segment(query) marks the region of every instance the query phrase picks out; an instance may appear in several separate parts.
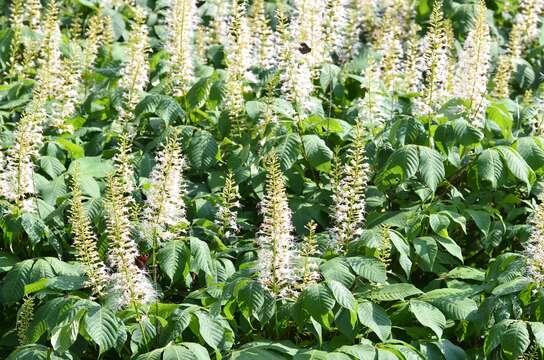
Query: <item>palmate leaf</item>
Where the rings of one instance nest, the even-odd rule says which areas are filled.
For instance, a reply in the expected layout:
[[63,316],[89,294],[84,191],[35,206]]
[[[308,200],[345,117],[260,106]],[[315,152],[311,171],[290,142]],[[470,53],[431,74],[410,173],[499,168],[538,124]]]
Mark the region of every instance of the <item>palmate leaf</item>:
[[408,297],[416,295],[422,294],[422,291],[417,288],[413,285],[408,283],[399,283],[397,284],[388,284],[371,291],[368,296],[371,299],[377,301],[386,301],[403,300]]
[[410,302],[410,310],[419,322],[424,326],[429,328],[436,334],[438,338],[441,338],[444,329],[446,325],[446,318],[439,309],[432,305],[426,302],[412,299]]
[[354,297],[350,291],[343,285],[339,282],[332,280],[327,280],[327,285],[331,291],[337,303],[343,307],[351,310],[355,310],[356,301]]
[[498,146],[497,150],[500,154],[503,161],[508,169],[512,175],[521,181],[523,181],[527,186],[530,189],[536,178],[534,172],[520,155],[517,151],[510,147],[504,146]]
[[334,306],[336,302],[333,293],[325,284],[321,283],[319,284],[313,284],[307,287],[301,295],[302,303],[306,311],[315,318],[319,318],[321,315],[326,313],[331,310]]
[[351,257],[345,258],[347,263],[349,264],[355,273],[364,278],[378,283],[384,283],[387,277],[385,265],[382,262],[375,258],[367,257],[360,257]]
[[423,146],[419,146],[419,172],[422,178],[425,183],[431,190],[435,191],[438,185],[443,179],[445,175],[445,170],[444,168],[442,155],[435,150]]
[[418,173],[423,181],[432,191],[436,190],[437,186],[443,179],[445,175],[445,170],[442,155],[435,150],[424,146],[410,144],[397,149],[389,158],[383,171],[378,175],[377,180],[382,186],[391,186],[407,180],[413,177]]
[[115,346],[120,332],[125,331],[122,323],[117,318],[114,313],[110,309],[103,307],[94,307],[87,312],[84,319],[84,326],[86,331],[94,342],[99,346],[100,352],[101,354]]
[[358,309],[358,318],[361,323],[365,326],[371,329],[381,340],[385,342],[391,335],[391,321],[387,313],[380,306],[369,301],[365,301],[360,303]]
[[501,160],[500,155],[498,151],[494,149],[485,149],[479,156],[477,162],[478,176],[479,182],[488,182],[492,188],[496,188],[502,179],[504,166]]
[[193,313],[198,322],[198,333],[206,343],[215,350],[222,350],[230,347],[232,340],[232,330],[225,324],[218,319],[212,317],[208,314],[201,311]]
[[204,130],[197,130],[191,139],[188,153],[188,157],[193,168],[200,171],[204,171],[214,165],[216,161],[216,157],[218,150],[218,145],[212,134]]
[[333,153],[326,144],[325,141],[316,135],[304,135],[302,139],[304,146],[304,150],[306,151],[306,155],[310,163],[310,165],[318,170],[327,171],[330,169],[330,162],[333,157]]
[[49,353],[50,351],[48,347],[42,345],[34,344],[22,346],[16,349],[8,356],[6,360],[49,360]]
[[157,116],[165,122],[165,124],[173,124],[184,119],[185,115],[184,111],[174,98],[165,95],[157,94],[152,94],[145,97],[135,108],[135,114],[139,117],[145,117],[153,115]]
[[190,251],[184,241],[180,240],[172,240],[162,246],[157,255],[157,259],[160,267],[165,273],[167,275],[171,282],[173,282],[175,278],[179,278],[186,272],[186,268],[190,257]]

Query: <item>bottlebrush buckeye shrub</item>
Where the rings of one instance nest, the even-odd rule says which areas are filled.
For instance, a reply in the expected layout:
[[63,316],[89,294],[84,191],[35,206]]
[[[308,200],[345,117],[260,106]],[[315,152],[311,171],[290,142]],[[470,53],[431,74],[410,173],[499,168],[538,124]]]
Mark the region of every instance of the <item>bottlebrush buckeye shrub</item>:
[[297,359],[541,359],[544,355],[544,216],[542,201],[544,165],[542,63],[542,1],[456,0],[304,0],[26,1],[0,2],[0,73],[0,357],[4,359]]

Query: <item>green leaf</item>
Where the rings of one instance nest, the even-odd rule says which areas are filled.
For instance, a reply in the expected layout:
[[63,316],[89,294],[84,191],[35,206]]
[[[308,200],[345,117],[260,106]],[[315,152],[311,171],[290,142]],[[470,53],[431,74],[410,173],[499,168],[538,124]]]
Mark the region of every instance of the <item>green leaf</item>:
[[47,238],[50,234],[50,230],[40,217],[33,213],[25,212],[21,218],[21,224],[27,235],[30,241],[33,246],[39,243],[43,238]]
[[197,312],[195,314],[198,320],[199,328],[199,333],[207,344],[215,350],[219,350],[224,348],[225,338],[225,331],[221,323],[207,314],[203,312]]
[[311,166],[319,170],[324,171],[328,171],[330,168],[330,162],[333,157],[333,153],[328,147],[323,139],[316,135],[303,135],[303,142],[305,151]]
[[535,174],[525,161],[515,149],[505,146],[498,146],[497,149],[510,172],[519,180],[525,182],[529,190],[536,179]]
[[410,300],[410,310],[416,318],[423,326],[428,327],[436,334],[438,338],[441,338],[444,329],[446,325],[446,319],[440,310],[434,306],[426,302],[421,301],[417,300]]
[[435,240],[431,237],[422,237],[414,239],[413,243],[415,251],[418,257],[424,266],[424,270],[431,271],[434,265],[437,255],[438,251],[438,247]]
[[358,309],[358,316],[360,323],[369,328],[384,342],[390,338],[391,334],[391,321],[387,313],[378,305],[368,301],[363,301],[365,302],[360,303]]
[[0,251],[0,273],[3,272],[9,271],[18,261],[18,259],[14,256],[10,254]]
[[49,348],[45,346],[41,345],[33,344],[17,347],[5,360],[49,360]]
[[56,326],[52,331],[51,339],[51,343],[53,347],[56,351],[63,352],[68,350],[73,344],[76,340],[78,335],[81,319],[85,313],[85,309],[77,308],[73,308],[67,313],[61,323]]
[[190,256],[190,252],[185,242],[180,240],[172,240],[162,246],[158,252],[157,256],[158,264],[172,282],[176,279],[181,278],[181,275],[184,274]]
[[48,174],[51,178],[55,178],[61,174],[66,170],[64,166],[57,158],[50,156],[41,156],[39,159],[40,166],[43,171]]
[[191,111],[202,107],[206,102],[209,96],[210,92],[213,82],[210,77],[206,77],[199,80],[190,88],[187,94],[187,101],[190,107]]
[[91,338],[99,347],[101,354],[115,346],[120,331],[124,331],[124,328],[113,312],[110,309],[102,307],[94,307],[88,311],[84,319],[84,323],[85,329]]
[[377,177],[377,181],[384,186],[390,186],[406,180],[414,176],[420,167],[420,157],[417,145],[409,144],[398,149],[391,154],[382,172]]
[[477,162],[478,176],[479,182],[489,182],[493,189],[497,188],[498,184],[501,182],[503,174],[503,164],[501,160],[500,155],[498,151],[494,149],[485,149],[479,156]]
[[531,280],[524,278],[519,278],[514,280],[513,280],[499,285],[492,290],[492,294],[498,296],[502,296],[510,294],[519,292],[524,289],[531,284]]
[[307,287],[301,295],[303,303],[305,310],[309,312],[309,314],[319,319],[322,314],[325,314],[333,308],[336,302],[331,290],[324,284],[320,283],[321,284],[313,284]]
[[251,281],[245,286],[240,290],[238,296],[239,302],[238,306],[242,309],[246,308],[248,313],[247,315],[258,315],[261,309],[265,303],[265,289],[256,281]]
[[290,169],[299,157],[300,153],[300,143],[299,136],[295,134],[290,133],[281,137],[280,142],[276,145],[275,149],[279,158],[282,170]]
[[207,169],[214,165],[216,161],[216,155],[218,151],[218,146],[216,141],[212,134],[204,130],[198,130],[192,137],[188,155],[192,166],[196,169],[202,171]]
[[504,138],[509,139],[512,137],[512,132],[513,116],[508,110],[505,104],[494,102],[489,105],[486,112],[487,118],[497,124],[501,131]]
[[351,272],[349,266],[343,261],[339,258],[334,258],[325,262],[320,265],[320,271],[323,276],[326,280],[333,280],[337,281],[341,283],[346,287],[350,287],[355,279],[355,275]]
[[544,348],[544,323],[540,322],[529,322],[530,328],[536,343],[540,348]]
[[99,156],[94,157],[87,157],[81,158],[71,162],[68,171],[69,175],[76,176],[76,169],[78,169],[77,174],[80,177],[86,177],[103,178],[110,174],[114,171],[114,167],[111,160],[104,160]]
[[321,69],[320,84],[323,91],[326,92],[329,87],[334,88],[338,79],[341,70],[338,66],[331,64],[324,64]]
[[413,285],[408,283],[400,283],[396,284],[389,284],[379,288],[370,292],[369,297],[374,300],[381,301],[386,301],[403,300],[408,297],[416,295],[422,294],[422,291],[417,288]]
[[444,179],[445,173],[445,169],[443,163],[442,155],[435,150],[423,146],[419,146],[419,172],[425,183],[431,190],[435,191],[439,183]]
[[164,121],[166,125],[170,125],[182,120],[186,116],[180,105],[176,101],[175,99],[169,96],[158,94],[150,94],[143,99],[135,108],[135,114],[139,117],[145,117],[155,115]]
[[332,292],[335,299],[338,304],[350,310],[355,310],[356,301],[354,297],[350,291],[343,285],[339,282],[332,280],[326,280],[327,285]]
[[191,259],[191,271],[197,272],[201,270],[209,275],[213,275],[213,263],[208,245],[205,242],[194,237],[190,237]]
[[364,257],[347,257],[346,260],[356,274],[368,280],[373,281],[379,283],[383,283],[387,280],[386,268],[384,264],[376,258]]
[[434,239],[441,245],[446,249],[446,251],[458,259],[462,262],[463,262],[463,258],[462,251],[461,247],[452,239],[450,237],[440,236],[435,236]]
[[516,358],[521,355],[525,353],[529,346],[531,342],[529,333],[527,329],[527,325],[522,321],[515,321],[509,324],[509,325],[501,335],[501,344],[503,352],[507,354],[511,358]]

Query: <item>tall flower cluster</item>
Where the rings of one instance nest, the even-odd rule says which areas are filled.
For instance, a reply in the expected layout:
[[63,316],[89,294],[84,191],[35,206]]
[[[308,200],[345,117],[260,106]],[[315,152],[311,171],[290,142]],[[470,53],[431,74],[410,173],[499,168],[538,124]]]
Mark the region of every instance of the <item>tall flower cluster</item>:
[[42,35],[41,21],[42,3],[38,0],[31,0],[27,1],[15,0],[10,7],[10,17],[11,27],[13,31],[13,36],[10,45],[10,75],[26,75],[35,65],[35,61],[39,53],[40,47],[40,40],[23,36],[23,32],[28,28],[37,35]]
[[455,73],[455,85],[454,90],[455,96],[469,101],[468,109],[469,117],[477,127],[482,128],[487,102],[485,95],[487,91],[488,74],[490,66],[490,57],[491,39],[489,31],[489,27],[486,20],[486,11],[485,4],[482,0],[480,4],[474,28],[469,33],[465,41],[463,49],[459,55],[459,59]]
[[151,303],[156,297],[156,293],[152,284],[148,277],[146,272],[138,267],[135,261],[139,254],[136,243],[131,234],[131,225],[129,215],[129,200],[124,194],[125,190],[119,180],[110,176],[108,180],[108,193],[106,201],[107,222],[107,236],[109,243],[109,249],[108,256],[110,264],[114,271],[111,276],[112,288],[112,293],[116,295],[116,304],[119,308],[144,303]]
[[134,178],[133,159],[131,152],[132,141],[127,133],[123,133],[120,137],[119,151],[114,158],[114,162],[116,166],[117,172],[119,179],[122,183],[123,189],[125,189],[125,193],[130,194],[136,189],[136,186]]
[[228,20],[231,13],[231,6],[234,1],[216,0],[210,0],[209,2],[214,5],[215,10],[213,19],[211,25],[211,39],[214,44],[225,44],[228,42],[229,30],[229,25]]
[[43,37],[37,77],[37,84],[35,85],[40,93],[47,99],[54,98],[58,90],[63,87],[62,80],[62,71],[63,71],[60,46],[61,42],[61,34],[56,1],[49,2],[43,28]]
[[348,29],[349,21],[349,15],[348,0],[327,0],[327,8],[325,24],[325,37],[326,51],[340,54],[345,45],[346,35],[346,30]]
[[318,263],[313,259],[320,254],[320,253],[316,237],[316,233],[317,225],[313,219],[305,225],[307,232],[301,244],[299,254],[303,259],[302,270],[300,278],[302,288],[306,287],[310,284],[314,283],[320,280],[319,267]]
[[21,52],[23,44],[23,32],[25,28],[24,22],[25,20],[25,14],[23,0],[14,0],[10,8],[10,19],[11,28],[13,33],[10,45],[10,60],[9,60],[13,74],[14,76],[16,72],[21,70],[20,65],[22,63]]
[[31,107],[22,115],[15,133],[15,142],[6,152],[6,157],[2,160],[3,164],[0,164],[3,170],[0,174],[0,195],[14,204],[17,209],[24,211],[35,211],[35,204],[32,197],[36,192],[33,179],[34,175],[34,165],[33,160],[38,156],[38,152],[42,144],[43,134],[43,124],[45,117],[41,108],[33,108]]
[[266,69],[272,68],[277,64],[276,47],[277,40],[275,34],[272,30],[270,23],[266,15],[265,2],[264,0],[256,0],[253,4],[253,12],[250,25],[251,31],[254,35],[253,54],[257,60],[257,64]]
[[170,73],[172,89],[175,96],[180,96],[186,93],[192,85],[194,81],[194,75],[193,56],[194,48],[193,44],[195,33],[197,27],[196,4],[196,0],[171,0],[170,7],[166,17],[168,37],[165,48],[169,55]]
[[28,341],[28,331],[30,328],[31,323],[34,317],[35,305],[34,298],[31,296],[26,296],[23,300],[23,302],[17,314],[16,331],[17,329],[17,337],[20,345],[25,345]]
[[121,76],[119,81],[119,85],[124,91],[123,100],[124,98],[124,107],[121,108],[119,114],[121,121],[121,125],[126,126],[133,116],[133,111],[135,107],[141,99],[149,80],[148,71],[149,73],[149,65],[147,57],[149,51],[148,38],[148,29],[145,23],[146,16],[144,10],[139,7],[135,7],[135,23],[133,28],[130,33],[128,41],[128,53],[122,65]]
[[279,37],[279,62],[278,66],[280,71],[281,91],[284,96],[295,103],[298,107],[304,110],[308,108],[310,104],[309,99],[313,89],[313,85],[312,80],[313,76],[309,61],[305,58],[310,54],[301,54],[300,49],[300,45],[293,36],[293,34],[289,29],[285,18],[279,11],[277,14],[278,21],[277,30]]
[[104,34],[105,30],[102,29],[104,20],[98,15],[94,15],[89,19],[89,23],[86,31],[85,38],[86,38],[85,45],[81,59],[80,68],[84,71],[93,65],[95,61],[101,43],[104,39]]
[[259,282],[273,294],[280,297],[289,297],[295,295],[295,286],[298,278],[292,262],[295,259],[293,229],[291,222],[291,211],[289,207],[283,176],[276,155],[272,154],[268,159],[267,168],[267,177],[264,197],[260,204],[260,210],[263,215],[263,221],[257,234]]
[[366,210],[365,193],[367,186],[369,170],[369,166],[366,162],[363,131],[358,124],[355,128],[355,136],[348,154],[348,162],[338,171],[337,178],[333,184],[332,207],[331,212],[334,226],[331,231],[332,248],[340,252],[345,252],[349,243],[357,238],[361,235],[365,218]]
[[223,235],[225,238],[229,238],[239,232],[239,227],[237,223],[237,209],[240,208],[240,195],[238,190],[238,186],[235,181],[233,172],[229,171],[226,177],[224,186],[219,198],[219,202],[215,222],[219,227],[219,233]]
[[[341,63],[345,63],[355,55],[357,54],[361,46],[360,36],[362,31],[362,26],[364,19],[363,17],[364,11],[360,6],[367,3],[366,0],[353,0],[348,0],[346,7],[345,24],[342,44],[341,48],[337,48],[336,51],[339,59]],[[359,4],[362,1],[364,4]]]
[[313,72],[321,65],[325,62],[326,49],[324,28],[325,30],[325,11],[327,7],[327,0],[295,0],[295,4],[297,11],[296,16],[291,23],[291,30],[294,41],[299,44],[304,44],[312,50],[303,57]]
[[505,52],[499,59],[494,80],[495,85],[494,90],[494,95],[498,97],[507,97],[509,94],[509,84],[514,70],[515,60],[521,56],[527,45],[534,41],[538,34],[538,25],[540,21],[540,16],[544,10],[544,1],[540,0],[523,0],[520,4],[520,9],[519,13],[516,17],[511,32],[507,48]]
[[84,266],[84,270],[87,277],[87,284],[92,290],[93,294],[100,297],[104,295],[104,290],[108,285],[110,278],[105,265],[100,258],[97,247],[97,240],[85,211],[81,189],[79,184],[79,180],[76,175],[72,185],[72,198],[70,214],[70,222],[74,239],[74,245],[77,260]]
[[370,126],[382,126],[390,117],[388,109],[388,105],[390,102],[387,96],[381,80],[383,78],[381,70],[375,60],[370,57],[367,66],[362,73],[363,77],[363,81],[361,85],[365,92],[364,98],[359,100],[357,103],[359,120],[360,122]]
[[232,16],[230,25],[230,29],[226,46],[226,63],[227,69],[225,83],[225,101],[233,126],[234,130],[237,134],[241,134],[243,125],[240,118],[245,110],[244,92],[244,88],[249,69],[253,65],[252,46],[252,38],[246,15],[245,3],[240,6],[235,0],[232,5]]
[[529,219],[529,223],[532,228],[528,243],[525,249],[525,254],[527,261],[527,271],[529,276],[536,282],[542,283],[544,280],[544,202],[540,201],[531,217]]
[[450,43],[447,28],[447,24],[442,15],[442,1],[435,1],[430,21],[430,28],[423,41],[423,63],[421,69],[424,79],[424,85],[421,91],[423,96],[416,101],[416,111],[422,115],[427,115],[436,111],[440,108],[449,97],[449,89],[450,69],[451,65],[450,60]]
[[401,73],[403,56],[404,52],[403,47],[402,36],[404,31],[395,7],[389,7],[384,14],[383,22],[388,25],[383,27],[377,31],[376,40],[373,46],[375,50],[381,57],[380,61],[382,77],[384,84],[389,91],[395,90]]
[[185,193],[185,187],[183,177],[183,170],[185,163],[180,146],[175,136],[171,136],[168,140],[163,149],[159,151],[156,157],[156,164],[150,175],[150,187],[146,194],[146,198],[145,207],[143,211],[143,220],[142,224],[143,234],[146,239],[151,239],[154,243],[168,240],[174,237],[182,231],[181,228],[186,222],[185,216],[186,212],[183,197]]

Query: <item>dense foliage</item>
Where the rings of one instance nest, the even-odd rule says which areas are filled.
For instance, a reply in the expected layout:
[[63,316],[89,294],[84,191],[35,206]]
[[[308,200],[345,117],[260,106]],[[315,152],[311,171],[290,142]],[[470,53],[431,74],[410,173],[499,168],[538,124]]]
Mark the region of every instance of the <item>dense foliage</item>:
[[0,169],[0,358],[15,359],[298,359],[544,359],[544,206],[540,201],[544,171],[544,89],[539,88],[544,62],[544,33],[541,26],[543,0],[443,0],[255,0],[251,1],[195,0],[0,0]]

